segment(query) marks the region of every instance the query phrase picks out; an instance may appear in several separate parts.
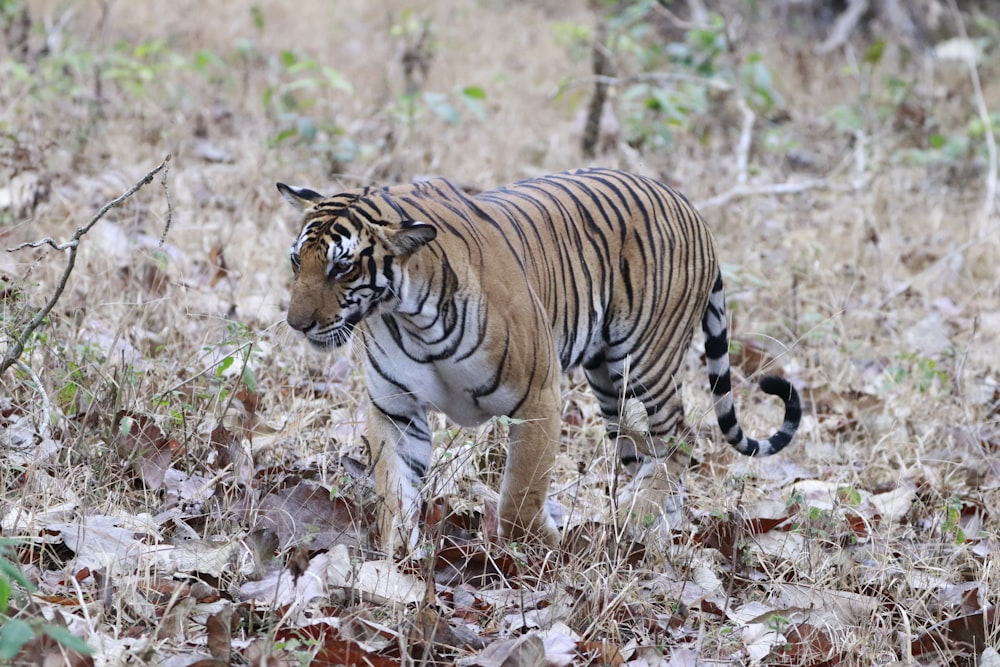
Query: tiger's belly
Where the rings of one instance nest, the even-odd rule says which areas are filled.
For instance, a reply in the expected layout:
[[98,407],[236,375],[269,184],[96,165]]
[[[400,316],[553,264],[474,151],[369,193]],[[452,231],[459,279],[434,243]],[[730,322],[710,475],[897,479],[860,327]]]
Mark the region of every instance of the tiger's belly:
[[[405,358],[378,364],[381,373],[369,366],[366,379],[369,391],[380,404],[386,405],[397,401],[401,404],[416,401],[422,409],[442,412],[452,421],[462,426],[471,427],[477,426],[494,417],[509,414],[516,408],[523,393],[517,387],[500,385],[487,388],[483,385],[496,369],[485,368],[473,358],[458,362],[449,360],[422,363]],[[410,390],[409,396],[400,391],[400,385]]]

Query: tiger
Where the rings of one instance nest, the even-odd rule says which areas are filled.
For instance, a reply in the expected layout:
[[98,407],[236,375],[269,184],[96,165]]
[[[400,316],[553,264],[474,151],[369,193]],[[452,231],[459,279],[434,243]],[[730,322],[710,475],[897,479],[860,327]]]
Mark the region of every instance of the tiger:
[[[545,506],[561,432],[560,374],[581,368],[600,408],[610,441],[618,443],[622,462],[635,470],[670,455],[685,426],[679,369],[699,321],[705,338],[705,359],[716,419],[727,442],[744,456],[771,456],[788,446],[800,425],[801,405],[797,390],[781,376],[763,377],[759,389],[784,401],[782,427],[764,440],[750,439],[739,425],[732,393],[724,286],[712,232],[684,195],[649,177],[603,168],[588,168],[538,177],[472,195],[443,177],[387,187],[365,187],[326,197],[311,189],[276,183],[278,191],[302,214],[301,229],[289,252],[293,277],[286,323],[319,350],[332,350],[359,338],[368,400],[366,434],[379,504],[377,528],[384,549],[416,544],[421,488],[433,455],[428,411],[440,411],[457,425],[472,427],[498,416],[509,417],[509,440],[498,500],[499,534],[504,539],[558,547],[561,534]],[[622,401],[639,402],[645,410],[646,438],[624,437]]]

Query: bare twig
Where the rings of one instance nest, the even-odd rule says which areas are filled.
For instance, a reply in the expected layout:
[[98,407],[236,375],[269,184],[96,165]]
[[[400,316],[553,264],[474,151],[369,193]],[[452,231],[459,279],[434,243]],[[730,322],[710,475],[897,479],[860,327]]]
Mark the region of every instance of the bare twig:
[[643,82],[666,83],[676,82],[693,83],[724,92],[730,91],[733,85],[720,79],[696,76],[678,72],[645,72],[622,77],[618,77],[603,75],[593,75],[577,78],[561,85],[551,97],[556,98],[568,89],[600,83],[610,86],[619,86]]
[[962,254],[977,242],[970,240],[952,249],[941,257],[925,268],[909,280],[898,286],[888,295],[881,302],[876,309],[879,312],[883,312],[891,301],[907,292],[917,282],[944,267],[955,257]]
[[792,194],[819,188],[830,187],[828,179],[813,179],[807,181],[783,183],[755,185],[740,184],[721,194],[706,200],[694,203],[699,210],[721,206],[734,199],[759,195]]
[[736,37],[733,33],[731,23],[727,20],[724,27],[728,54],[731,61],[732,68],[736,81],[732,91],[743,120],[736,154],[737,174],[737,183],[739,187],[745,185],[748,179],[749,157],[752,145],[753,131],[756,115],[747,102],[744,95],[740,80],[741,76],[741,60],[735,48]]
[[592,50],[592,65],[595,76],[594,92],[589,105],[581,145],[582,154],[586,158],[593,158],[596,153],[600,132],[600,123],[608,93],[608,84],[604,77],[611,73],[612,66],[607,46],[608,35],[607,18],[603,10],[598,10],[596,19],[597,23]]
[[[211,372],[222,364],[222,360],[211,364],[197,373],[166,389],[161,391],[154,395],[154,400],[159,400],[160,398],[168,396],[191,382]],[[227,356],[231,356],[240,353],[242,353],[253,345],[253,341],[247,341],[236,348]],[[208,355],[203,355],[203,359]],[[228,403],[226,410],[228,412]]]
[[838,18],[828,38],[814,50],[817,55],[825,55],[839,48],[845,44],[868,8],[868,0],[849,0],[848,6]]
[[682,30],[714,30],[716,27],[710,24],[708,10],[700,0],[692,0],[688,2],[691,18],[688,20],[682,19],[669,9],[661,4],[656,4],[652,5],[653,10],[669,20],[674,26]]
[[34,384],[36,389],[41,397],[42,409],[42,418],[41,422],[38,426],[38,433],[44,437],[48,437],[51,427],[51,417],[52,411],[51,402],[47,393],[39,377],[31,367],[18,360],[14,362],[26,375],[28,375]]
[[[752,143],[753,129],[756,117],[754,112],[746,102],[742,94],[737,94],[736,103],[743,117],[740,138],[737,147],[736,161],[737,165],[737,185],[746,185],[748,178],[748,170],[749,156]],[[734,90],[739,90],[739,86],[735,86]]]
[[[55,306],[64,290],[75,265],[77,251],[82,237],[113,208],[118,206],[132,196],[140,189],[151,182],[156,174],[162,171],[164,175],[163,180],[165,185],[170,154],[163,161],[119,197],[106,203],[87,224],[77,229],[68,242],[59,243],[50,237],[8,248],[8,252],[15,252],[27,247],[36,248],[46,244],[60,251],[68,250],[69,254],[66,267],[51,297],[41,309],[34,315],[20,335],[4,354],[3,358],[0,362],[0,375],[18,361],[30,337]],[[172,211],[168,195],[168,206],[166,227],[169,228]]]
[[[986,178],[986,193],[978,233],[979,240],[987,239],[987,224],[996,211],[997,198],[998,163],[996,142],[988,107],[984,97],[975,56],[970,54],[965,60],[969,70],[969,75],[973,86],[977,109],[981,121],[985,129],[985,135],[988,157],[988,170]],[[949,0],[948,4],[956,24],[960,36],[963,40],[968,41],[968,37],[964,22],[955,0]]]

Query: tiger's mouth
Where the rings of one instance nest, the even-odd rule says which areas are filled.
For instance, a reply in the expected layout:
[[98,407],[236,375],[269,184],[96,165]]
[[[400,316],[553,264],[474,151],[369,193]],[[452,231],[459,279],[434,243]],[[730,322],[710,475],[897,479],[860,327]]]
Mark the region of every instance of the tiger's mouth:
[[323,351],[329,351],[343,346],[349,342],[356,327],[362,318],[359,314],[352,314],[340,323],[333,326],[306,333],[306,338],[311,345]]

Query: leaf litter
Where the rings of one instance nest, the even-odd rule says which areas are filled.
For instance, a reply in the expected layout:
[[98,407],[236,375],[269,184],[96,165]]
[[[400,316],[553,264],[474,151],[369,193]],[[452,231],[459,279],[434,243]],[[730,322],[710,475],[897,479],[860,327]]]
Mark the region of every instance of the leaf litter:
[[[476,454],[503,438],[456,435],[445,425],[454,463],[428,500],[428,544],[406,561],[387,560],[373,549],[371,484],[358,460],[366,460],[357,371],[349,360],[317,361],[298,352],[272,324],[280,320],[284,273],[260,249],[284,247],[286,230],[265,229],[254,220],[277,215],[274,205],[247,184],[260,176],[235,173],[234,151],[221,121],[189,144],[204,170],[172,183],[179,205],[202,214],[195,229],[175,228],[166,247],[141,228],[156,206],[139,202],[97,228],[96,244],[84,246],[72,313],[57,313],[45,334],[63,346],[59,356],[39,345],[25,361],[50,373],[51,412],[42,414],[30,379],[5,376],[0,403],[0,440],[6,464],[0,519],[4,537],[18,539],[13,555],[34,587],[10,599],[8,633],[51,624],[52,634],[34,634],[18,660],[39,664],[60,652],[59,631],[87,639],[96,656],[62,652],[64,664],[282,665],[294,660],[316,664],[401,665],[413,659],[464,664],[581,664],[692,665],[710,662],[821,665],[855,664],[848,648],[867,640],[886,656],[996,664],[995,570],[997,465],[996,300],[980,287],[952,289],[950,299],[933,293],[964,278],[957,254],[937,287],[931,274],[902,275],[892,261],[915,273],[948,258],[947,238],[893,224],[922,225],[906,206],[937,206],[933,174],[892,169],[850,204],[850,215],[883,226],[874,239],[840,252],[826,235],[855,234],[825,198],[757,198],[751,207],[734,201],[717,230],[729,256],[749,268],[762,260],[754,219],[788,232],[770,264],[799,267],[802,319],[786,323],[759,277],[731,280],[734,304],[760,309],[738,320],[774,327],[765,337],[734,329],[733,365],[737,375],[779,371],[809,390],[799,449],[771,462],[737,459],[697,424],[685,521],[626,537],[614,509],[618,474],[603,447],[597,404],[569,382],[558,496],[566,539],[563,553],[542,555],[496,541],[495,506],[480,488],[491,472]],[[113,195],[127,178],[104,168],[97,177],[65,169],[21,171],[0,194],[21,212],[50,187],[59,194],[28,228]],[[701,158],[714,149],[705,141],[698,158],[673,165],[691,193],[712,193],[729,153]],[[684,396],[694,423],[710,412],[700,389]],[[802,324],[811,327],[791,351],[771,343]],[[964,219],[962,198],[946,190],[947,218]],[[767,407],[745,394],[736,399],[752,420]],[[19,298],[5,277],[0,297],[6,309]],[[22,267],[46,286],[36,258]],[[811,255],[796,256],[796,239],[806,239]],[[828,297],[843,287],[843,307]],[[928,199],[898,195],[926,189]]]

